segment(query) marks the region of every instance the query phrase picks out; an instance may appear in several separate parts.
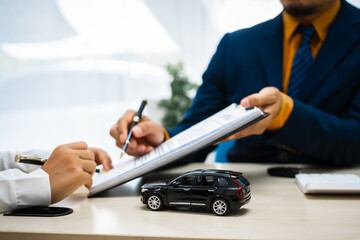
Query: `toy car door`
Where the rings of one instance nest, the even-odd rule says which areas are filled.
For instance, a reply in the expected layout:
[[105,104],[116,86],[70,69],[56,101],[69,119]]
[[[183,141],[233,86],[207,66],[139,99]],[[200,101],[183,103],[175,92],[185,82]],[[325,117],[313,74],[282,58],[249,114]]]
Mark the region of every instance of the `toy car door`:
[[178,179],[176,179],[170,184],[169,184],[167,192],[167,200],[169,205],[178,205],[189,206],[190,204],[190,197],[192,185],[193,177],[192,175],[188,176],[185,176]]
[[191,205],[194,206],[202,206],[207,207],[208,205],[208,200],[215,194],[216,190],[216,188],[214,184],[214,177],[212,176],[200,175],[194,177],[193,186],[191,193]]

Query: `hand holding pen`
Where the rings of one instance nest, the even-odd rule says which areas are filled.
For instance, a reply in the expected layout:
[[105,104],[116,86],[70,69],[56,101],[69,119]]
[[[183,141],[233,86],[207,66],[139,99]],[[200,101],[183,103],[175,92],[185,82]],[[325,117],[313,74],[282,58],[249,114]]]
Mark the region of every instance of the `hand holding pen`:
[[129,132],[126,141],[125,139],[125,143],[123,146],[120,154],[120,158],[122,158],[126,151],[129,145],[132,138],[133,132],[132,132],[135,125],[139,123],[141,119],[142,113],[147,103],[147,100],[144,99],[141,103],[141,104],[138,110],[133,118],[132,122],[130,126]]
[[[30,156],[21,154],[16,154],[15,158],[15,162],[20,163],[36,165],[42,166],[43,165],[49,160],[45,158],[35,157]],[[95,171],[96,173],[100,173],[100,169],[96,168]]]
[[63,199],[69,195],[82,185],[90,188],[92,184],[92,176],[96,168],[95,157],[94,153],[90,150],[85,142],[76,142],[62,145],[55,148],[48,159],[35,158],[22,155],[18,155],[15,161],[35,164],[36,162],[40,165],[42,165],[41,169],[49,175],[49,179],[51,194],[51,203],[55,203]]
[[[112,162],[111,159],[107,153],[99,148],[90,147],[86,149],[87,151],[92,152],[95,158],[95,162],[97,165],[101,165],[103,166],[101,170],[98,168],[96,168],[95,172],[99,174],[102,170],[107,171],[113,168]],[[47,158],[43,158],[25,155],[21,154],[17,154],[15,157],[15,162],[35,165],[39,165],[41,166],[45,164],[48,160]]]
[[[111,129],[110,134],[116,141],[116,145],[123,150],[127,140],[129,140],[125,149],[127,154],[133,156],[140,156],[150,152],[156,147],[162,143],[165,139],[164,132],[164,128],[147,117],[148,116],[141,115],[140,122],[134,125],[134,118],[137,114],[141,108],[137,112],[133,110],[128,110],[118,121]],[[128,132],[131,132],[131,138],[129,136]]]

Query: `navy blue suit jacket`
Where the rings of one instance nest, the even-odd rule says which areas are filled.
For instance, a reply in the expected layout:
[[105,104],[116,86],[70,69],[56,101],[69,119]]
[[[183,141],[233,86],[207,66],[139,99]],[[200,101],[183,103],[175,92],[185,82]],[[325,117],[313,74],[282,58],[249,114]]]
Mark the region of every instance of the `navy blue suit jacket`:
[[[233,148],[229,150],[228,157],[229,161],[272,162],[287,162],[322,163],[338,165],[350,165],[360,162],[360,10],[342,0],[340,10],[329,30],[326,38],[319,52],[299,93],[294,98],[294,108],[288,120],[281,130],[274,132],[266,132],[260,136],[252,136],[238,140]],[[216,52],[203,76],[203,81],[192,104],[181,123],[174,129],[168,129],[171,137],[220,110],[232,103],[239,103],[242,98],[259,91],[266,86],[272,86],[282,89],[283,43],[283,29],[282,18],[281,14],[275,18],[253,27],[226,34],[220,42]],[[211,148],[198,153],[183,161],[202,161]]]

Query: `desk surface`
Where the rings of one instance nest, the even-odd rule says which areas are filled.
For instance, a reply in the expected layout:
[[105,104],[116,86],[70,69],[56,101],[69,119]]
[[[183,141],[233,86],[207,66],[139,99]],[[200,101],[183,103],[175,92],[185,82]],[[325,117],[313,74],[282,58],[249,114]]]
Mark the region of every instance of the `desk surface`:
[[[107,191],[95,198],[87,198],[84,189],[80,190],[56,205],[70,207],[75,211],[68,216],[48,218],[20,217],[10,217],[0,216],[0,239],[155,239],[160,238],[185,239],[360,239],[360,195],[343,196],[308,196],[303,194],[296,184],[294,179],[267,176],[266,169],[275,165],[245,164],[222,164],[210,165],[192,164],[182,168],[160,173],[166,177],[177,176],[185,171],[201,168],[213,168],[230,169],[243,172],[246,178],[250,181],[252,198],[250,202],[238,211],[224,217],[219,217],[206,211],[197,211],[174,209],[170,209],[158,212],[153,212],[140,202],[139,191],[139,186],[145,182],[159,178],[159,173],[152,174]],[[329,169],[325,172],[355,173],[360,175],[360,168],[336,170]],[[319,172],[319,169],[310,169],[306,172]]]

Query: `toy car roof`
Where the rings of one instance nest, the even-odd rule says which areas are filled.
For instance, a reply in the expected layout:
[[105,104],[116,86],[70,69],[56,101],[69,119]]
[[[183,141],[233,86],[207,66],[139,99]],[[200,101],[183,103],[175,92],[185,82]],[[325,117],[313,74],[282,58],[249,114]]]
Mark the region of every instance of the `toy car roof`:
[[190,174],[206,174],[223,175],[230,175],[232,177],[240,177],[244,174],[243,173],[229,170],[213,169],[198,169],[187,173]]

